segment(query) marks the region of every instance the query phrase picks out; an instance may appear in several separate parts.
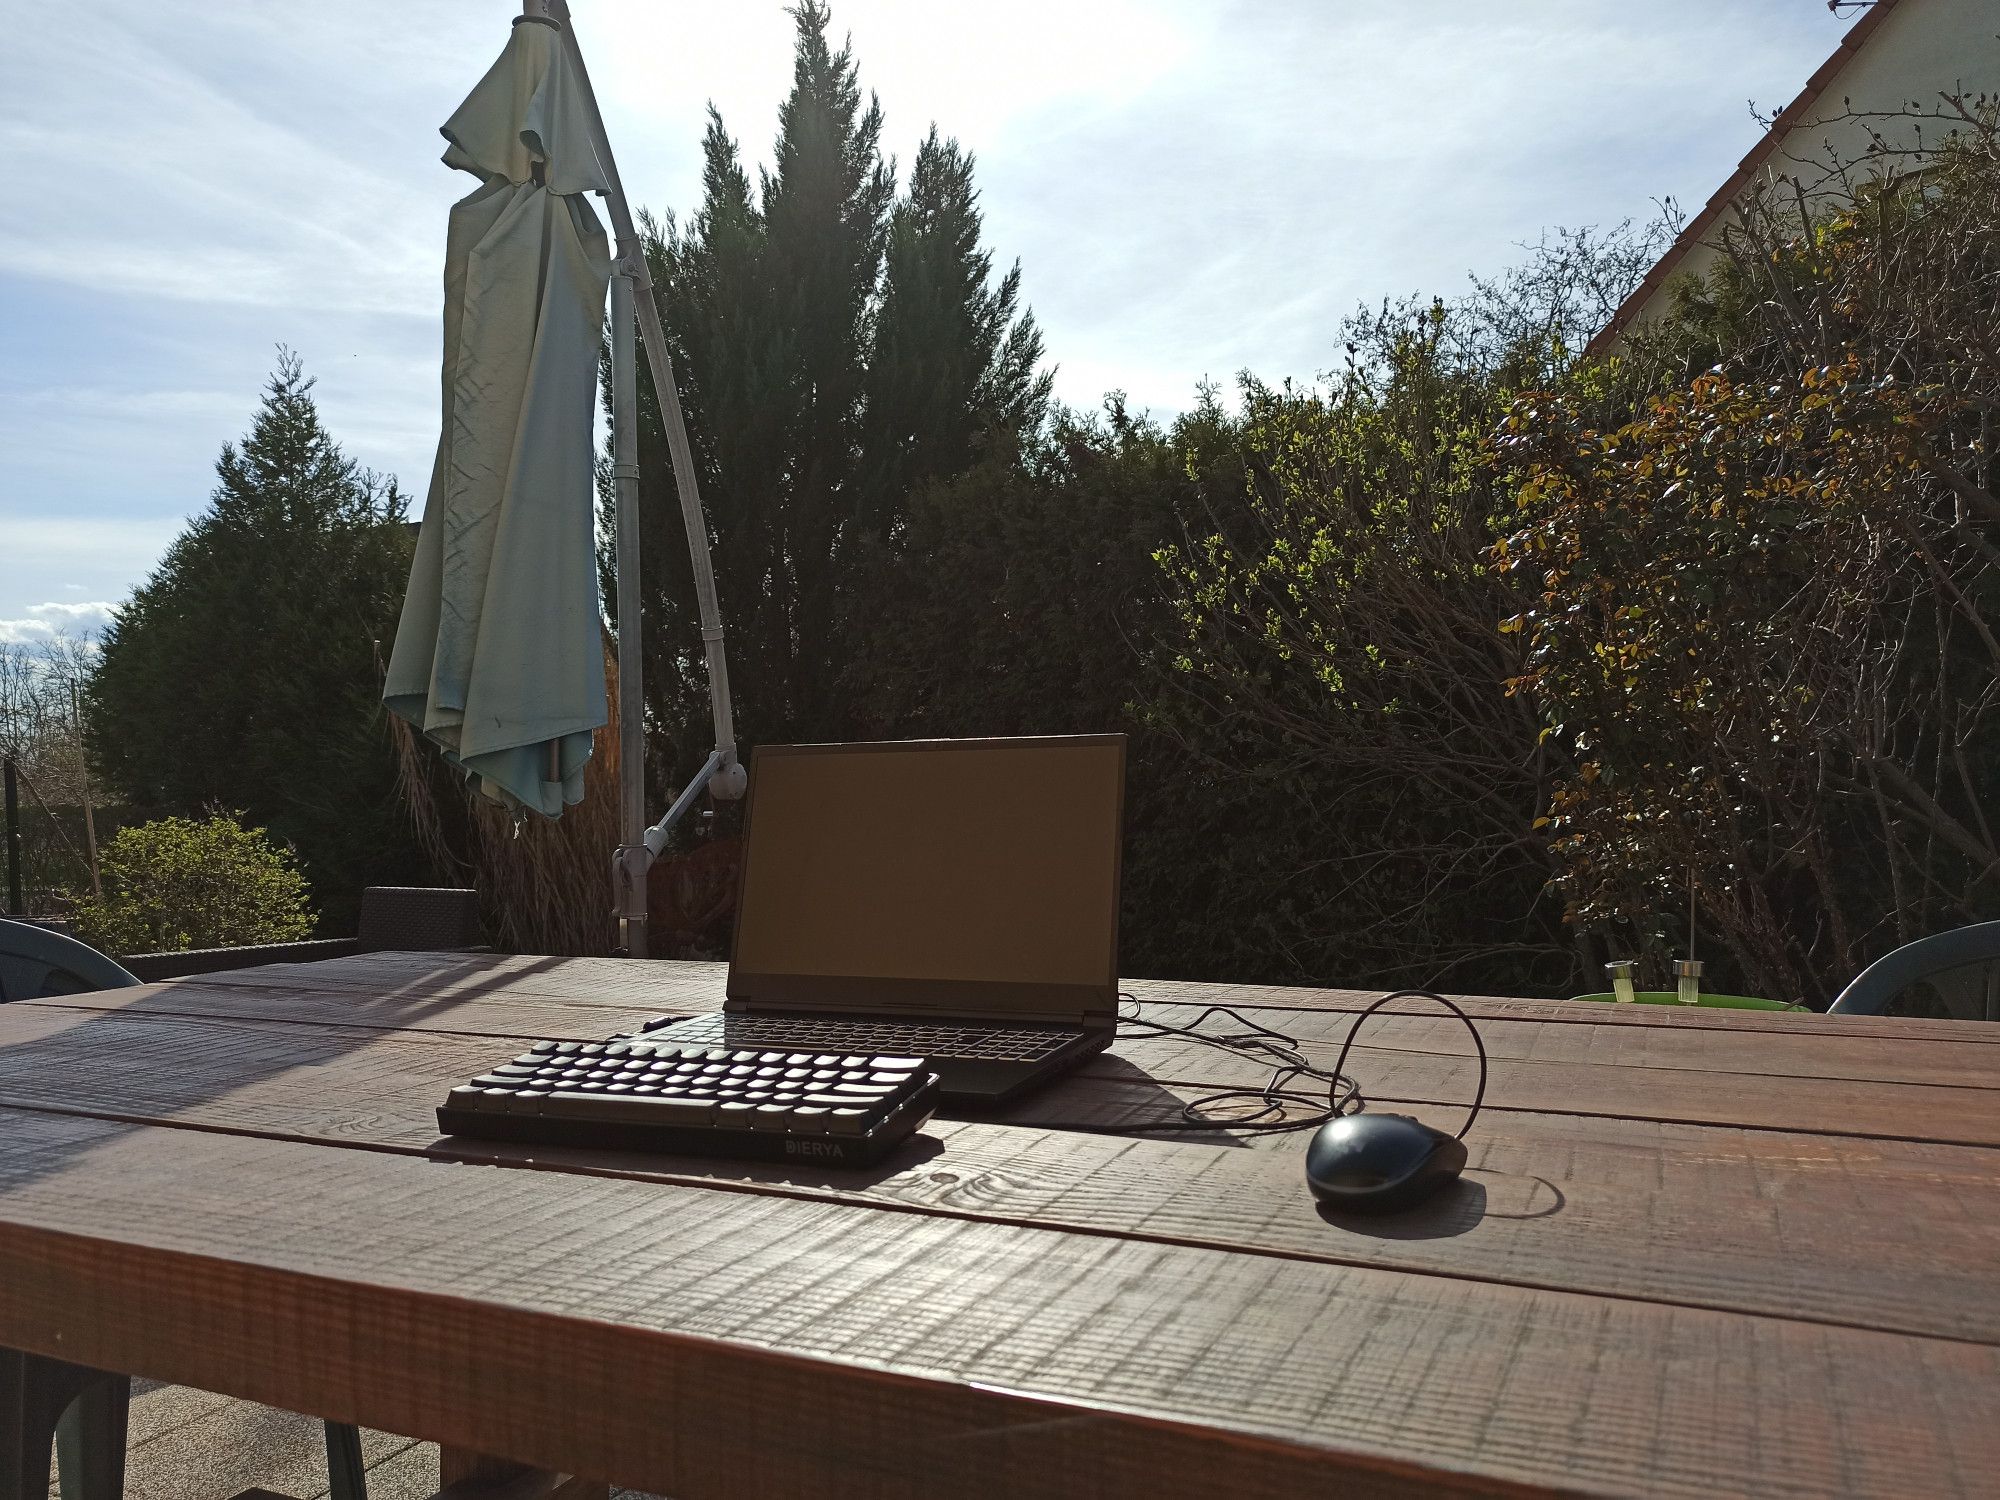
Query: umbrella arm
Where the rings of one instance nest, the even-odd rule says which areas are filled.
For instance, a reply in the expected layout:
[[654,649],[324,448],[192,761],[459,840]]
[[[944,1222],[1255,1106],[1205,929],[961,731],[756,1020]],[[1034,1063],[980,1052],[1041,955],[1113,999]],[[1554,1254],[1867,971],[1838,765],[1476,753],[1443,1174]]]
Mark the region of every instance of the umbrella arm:
[[647,956],[648,880],[650,868],[668,844],[672,830],[706,790],[719,801],[742,797],[748,775],[732,751],[714,750],[659,821],[645,830],[642,844],[621,844],[614,853],[613,874],[620,931],[619,940],[623,956],[643,957]]
[[657,858],[667,845],[673,828],[691,808],[704,789],[719,800],[731,800],[741,796],[748,776],[732,752],[718,748],[712,752],[703,766],[690,781],[660,820],[645,831],[644,844],[650,859]]

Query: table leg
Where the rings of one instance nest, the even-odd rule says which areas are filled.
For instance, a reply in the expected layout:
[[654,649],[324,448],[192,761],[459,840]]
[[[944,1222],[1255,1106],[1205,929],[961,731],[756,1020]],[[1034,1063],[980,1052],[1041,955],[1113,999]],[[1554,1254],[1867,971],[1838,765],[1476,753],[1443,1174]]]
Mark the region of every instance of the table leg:
[[122,1493],[130,1383],[128,1377],[13,1350],[0,1349],[0,1500],[45,1500],[52,1447],[59,1447],[62,1500],[118,1500]]
[[351,1424],[325,1422],[324,1431],[329,1479],[329,1500],[367,1500],[366,1475],[358,1428]]
[[90,1382],[78,1393],[57,1424],[56,1443],[61,1500],[122,1500],[131,1387],[128,1376],[108,1375]]

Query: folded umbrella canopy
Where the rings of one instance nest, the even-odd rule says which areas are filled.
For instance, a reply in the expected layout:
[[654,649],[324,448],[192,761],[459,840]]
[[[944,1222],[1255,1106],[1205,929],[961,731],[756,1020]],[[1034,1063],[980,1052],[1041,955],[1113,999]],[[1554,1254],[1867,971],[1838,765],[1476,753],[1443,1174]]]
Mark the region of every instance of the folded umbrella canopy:
[[553,817],[583,797],[583,768],[607,713],[593,526],[595,389],[612,252],[585,193],[608,191],[582,83],[554,24],[523,17],[500,58],[444,126],[446,165],[479,176],[482,185],[450,211],[445,272],[443,424],[418,544],[385,684],[385,704],[422,730],[489,798]]

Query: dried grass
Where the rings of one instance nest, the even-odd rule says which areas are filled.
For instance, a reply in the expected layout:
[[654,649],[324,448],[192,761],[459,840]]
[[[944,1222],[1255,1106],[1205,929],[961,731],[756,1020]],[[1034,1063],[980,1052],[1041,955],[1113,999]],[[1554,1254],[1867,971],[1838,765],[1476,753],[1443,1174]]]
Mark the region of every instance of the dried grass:
[[602,955],[611,952],[617,939],[611,861],[618,842],[619,745],[615,658],[607,646],[605,657],[609,720],[594,736],[594,751],[586,767],[584,800],[554,820],[528,814],[518,825],[504,809],[471,791],[465,779],[399,717],[387,715],[399,765],[399,793],[423,846],[440,871],[452,871],[479,890],[488,938],[504,952],[565,955]]

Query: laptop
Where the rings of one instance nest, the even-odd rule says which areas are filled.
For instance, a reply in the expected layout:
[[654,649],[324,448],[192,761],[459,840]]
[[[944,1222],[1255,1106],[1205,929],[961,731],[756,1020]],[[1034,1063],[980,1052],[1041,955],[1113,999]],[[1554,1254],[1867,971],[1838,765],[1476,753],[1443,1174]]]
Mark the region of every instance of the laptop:
[[721,1015],[655,1022],[646,1040],[808,1052],[922,1057],[939,1077],[945,1101],[967,1109],[991,1107],[1064,1072],[1111,1042],[1117,1019],[1117,942],[1126,738],[1122,735],[760,746],[753,753],[727,1003]]

